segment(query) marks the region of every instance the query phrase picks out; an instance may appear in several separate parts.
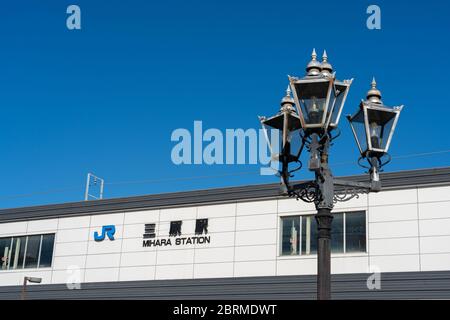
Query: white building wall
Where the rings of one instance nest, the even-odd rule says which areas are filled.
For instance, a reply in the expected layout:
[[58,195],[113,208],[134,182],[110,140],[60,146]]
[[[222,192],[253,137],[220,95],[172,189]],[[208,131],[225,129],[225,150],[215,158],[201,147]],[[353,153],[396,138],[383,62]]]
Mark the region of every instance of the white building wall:
[[419,230],[418,224],[417,195],[417,189],[409,189],[405,190],[383,191],[376,194],[369,194],[368,200],[369,208],[368,216],[369,224],[369,257],[370,269],[374,271],[389,272],[395,272],[420,271]]
[[420,250],[421,270],[425,271],[434,270],[450,270],[450,187],[429,188],[418,189],[418,212],[419,220]]
[[[43,277],[43,283],[63,283],[79,278],[79,282],[120,281],[166,279],[179,279],[316,274],[317,260],[315,256],[280,256],[281,231],[279,226],[281,217],[286,216],[315,214],[314,206],[294,199],[253,201],[193,207],[140,211],[0,224],[0,237],[56,232],[52,268],[0,271],[0,285],[17,285],[22,283],[24,275]],[[450,270],[450,187],[436,187],[389,191],[383,191],[377,194],[361,195],[358,199],[336,204],[335,212],[366,210],[367,253],[332,254],[332,273],[365,273],[375,271],[390,272]],[[156,223],[157,238],[168,238],[170,221],[183,220],[182,236],[194,235],[195,219],[208,218],[211,243],[160,247],[142,247],[144,223]],[[102,225],[116,225],[115,240],[94,241],[93,233],[101,230]]]

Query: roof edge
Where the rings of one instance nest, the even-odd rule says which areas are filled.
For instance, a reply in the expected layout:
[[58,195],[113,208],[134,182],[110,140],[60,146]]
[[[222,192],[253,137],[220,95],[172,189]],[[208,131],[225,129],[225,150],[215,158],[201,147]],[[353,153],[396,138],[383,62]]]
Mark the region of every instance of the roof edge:
[[[200,190],[158,194],[88,201],[71,202],[67,203],[27,207],[4,209],[0,210],[0,222],[4,222],[30,220],[98,214],[102,214],[121,211],[121,212],[172,207],[203,205],[214,203],[222,203],[261,199],[265,198],[270,199],[279,197],[279,183],[263,184]],[[409,170],[385,173],[381,173],[381,179],[384,190],[444,185],[450,185],[450,167]],[[344,176],[338,178],[356,181],[368,181],[369,175],[362,175]]]

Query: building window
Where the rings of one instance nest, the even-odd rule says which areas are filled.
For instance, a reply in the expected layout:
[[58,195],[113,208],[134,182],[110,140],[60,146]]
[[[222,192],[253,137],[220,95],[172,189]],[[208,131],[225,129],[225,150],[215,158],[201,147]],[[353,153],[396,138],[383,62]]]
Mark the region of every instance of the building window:
[[299,253],[300,245],[300,231],[299,217],[287,217],[282,219],[282,255],[296,255]]
[[47,267],[51,267],[54,245],[54,235],[52,234],[42,235],[41,250],[40,254],[39,267],[42,268]]
[[365,216],[365,212],[357,212],[359,213],[346,214],[345,217],[346,235],[345,233],[346,252],[357,252],[366,251],[366,231]]
[[[366,216],[364,211],[353,212],[335,213],[333,215],[331,242],[331,253],[338,253],[366,252]],[[314,215],[309,215],[305,216],[299,216],[281,217],[282,227],[281,255],[308,255],[317,253],[317,223]]]
[[55,234],[46,234],[44,235],[36,235],[0,238],[1,270],[10,270],[28,268],[40,268],[51,267],[54,245]]

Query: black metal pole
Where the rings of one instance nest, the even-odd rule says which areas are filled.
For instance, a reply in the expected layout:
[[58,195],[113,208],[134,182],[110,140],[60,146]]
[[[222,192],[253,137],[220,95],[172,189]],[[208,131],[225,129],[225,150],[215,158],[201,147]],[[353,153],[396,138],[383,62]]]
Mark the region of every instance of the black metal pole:
[[327,300],[331,299],[331,231],[333,216],[331,212],[334,205],[334,179],[328,164],[328,152],[330,145],[330,141],[328,137],[322,143],[320,148],[314,147],[320,150],[320,169],[316,171],[316,182],[319,188],[319,200],[316,204],[317,213],[316,217],[318,232],[317,253],[318,257],[317,278],[317,300]]
[[329,300],[331,297],[331,226],[333,218],[331,213],[331,209],[325,208],[319,208],[316,216],[316,220],[318,225],[318,241],[317,245],[318,259],[317,296],[317,300]]
[[[310,151],[309,170],[315,172],[315,181],[314,202],[316,207],[317,213],[315,217],[317,224],[318,231],[317,246],[317,254],[318,258],[317,265],[317,300],[327,300],[331,299],[331,232],[333,216],[331,212],[334,206],[335,199],[334,178],[328,165],[328,154],[331,137],[327,135],[320,137],[316,132],[311,135]],[[306,197],[308,202],[312,201]]]

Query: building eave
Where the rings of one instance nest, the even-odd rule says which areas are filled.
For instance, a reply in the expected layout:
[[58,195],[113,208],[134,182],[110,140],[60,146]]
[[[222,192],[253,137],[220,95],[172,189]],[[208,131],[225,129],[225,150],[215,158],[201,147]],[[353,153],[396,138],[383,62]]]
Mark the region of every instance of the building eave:
[[[177,207],[206,205],[211,204],[236,202],[256,200],[266,200],[280,198],[278,182],[271,184],[265,184],[191,191],[183,192],[155,194],[149,195],[88,201],[75,202],[18,208],[4,209],[0,210],[0,222],[7,222],[68,217],[143,210],[152,210]],[[444,185],[450,185],[450,167],[424,169],[382,173],[381,178],[384,190],[406,189],[420,187],[430,187]],[[355,181],[368,181],[368,174],[343,177],[339,178]]]

